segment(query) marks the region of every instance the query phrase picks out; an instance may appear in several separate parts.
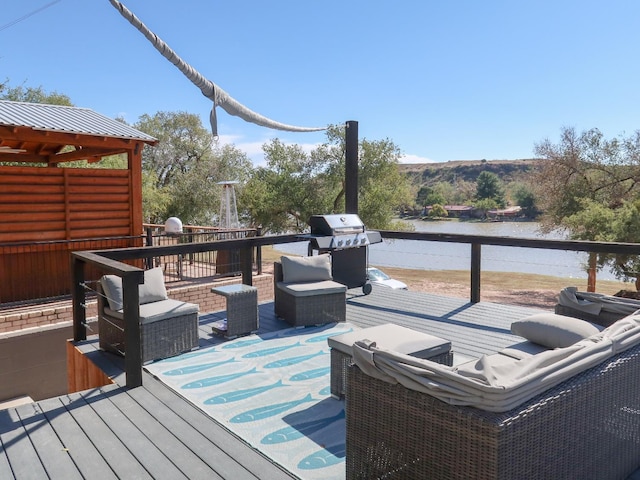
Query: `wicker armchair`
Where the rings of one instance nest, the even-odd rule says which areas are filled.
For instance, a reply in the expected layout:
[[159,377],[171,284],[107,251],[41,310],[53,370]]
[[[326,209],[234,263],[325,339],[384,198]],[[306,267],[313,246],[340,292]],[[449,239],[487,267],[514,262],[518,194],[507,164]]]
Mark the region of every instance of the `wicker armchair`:
[[[198,323],[199,305],[167,298],[161,269],[155,268],[145,272],[145,282],[140,289],[140,323],[141,337],[140,342],[143,363],[176,355],[197,348],[199,344]],[[122,307],[118,302],[122,302],[121,284],[118,277],[106,275],[97,283],[99,344],[101,349],[122,355],[126,355],[125,328]],[[117,291],[120,284],[120,292]]]
[[348,366],[346,401],[346,479],[353,479],[537,479],[577,478],[582,479],[624,479],[640,466],[640,382],[634,381],[640,374],[640,344],[629,349],[561,383],[508,412],[494,413],[471,407],[452,406],[432,396],[379,380],[365,374],[355,365]]
[[346,318],[346,286],[330,280],[303,282],[284,282],[282,262],[274,262],[274,308],[276,316],[282,318],[293,326],[303,326],[323,324],[337,322],[344,322]]

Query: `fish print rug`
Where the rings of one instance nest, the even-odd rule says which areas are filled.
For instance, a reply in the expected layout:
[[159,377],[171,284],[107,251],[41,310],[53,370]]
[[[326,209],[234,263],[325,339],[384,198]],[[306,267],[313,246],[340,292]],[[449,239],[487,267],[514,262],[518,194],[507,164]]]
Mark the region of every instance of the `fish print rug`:
[[346,322],[303,328],[292,328],[262,335],[251,335],[146,365],[146,370],[265,455],[302,479],[345,479],[345,423],[344,402],[330,397],[330,356],[326,338],[351,331],[356,328]]

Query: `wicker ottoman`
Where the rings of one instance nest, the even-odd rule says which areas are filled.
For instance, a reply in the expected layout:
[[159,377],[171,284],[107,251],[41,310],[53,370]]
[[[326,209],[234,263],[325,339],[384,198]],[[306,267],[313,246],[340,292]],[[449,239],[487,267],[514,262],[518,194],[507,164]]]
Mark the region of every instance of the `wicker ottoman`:
[[346,368],[352,361],[352,346],[355,341],[366,339],[375,342],[380,347],[447,365],[452,365],[453,359],[453,354],[451,350],[451,342],[440,338],[393,324],[386,324],[362,329],[328,338],[328,344],[331,349],[331,395],[336,398],[344,397],[346,390]]
[[220,334],[230,339],[242,335],[252,333],[258,330],[259,326],[258,305],[257,298],[258,288],[242,284],[236,284],[211,288],[211,292],[226,297],[226,321],[221,326],[219,321],[212,326],[214,333]]

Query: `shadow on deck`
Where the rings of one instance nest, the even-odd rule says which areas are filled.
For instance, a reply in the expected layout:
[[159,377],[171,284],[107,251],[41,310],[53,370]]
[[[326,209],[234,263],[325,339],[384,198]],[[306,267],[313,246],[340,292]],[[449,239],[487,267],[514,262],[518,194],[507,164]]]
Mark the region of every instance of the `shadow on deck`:
[[[296,477],[272,462],[145,371],[142,387],[131,389],[125,387],[122,358],[98,350],[95,336],[78,346],[108,376],[114,379],[114,384],[0,411],[0,478],[151,478],[288,479]],[[510,333],[510,322],[541,310],[529,308],[487,303],[472,304],[463,299],[374,287],[373,293],[366,297],[357,290],[349,291],[347,305],[347,321],[363,328],[388,323],[393,323],[451,340],[454,352],[474,357],[493,352],[521,340]],[[210,324],[225,316],[225,311],[200,315],[200,348],[219,344],[225,340],[212,334]],[[260,304],[260,334],[290,328],[289,324],[275,317],[272,302]]]

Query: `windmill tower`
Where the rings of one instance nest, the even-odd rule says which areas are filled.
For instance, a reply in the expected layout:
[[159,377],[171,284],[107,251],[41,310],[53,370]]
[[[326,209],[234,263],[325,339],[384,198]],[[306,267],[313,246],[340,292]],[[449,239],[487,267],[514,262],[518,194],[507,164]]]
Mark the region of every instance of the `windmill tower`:
[[223,181],[217,183],[222,186],[222,194],[220,204],[219,227],[223,229],[237,229],[241,225],[239,225],[234,185],[239,183],[238,181]]

